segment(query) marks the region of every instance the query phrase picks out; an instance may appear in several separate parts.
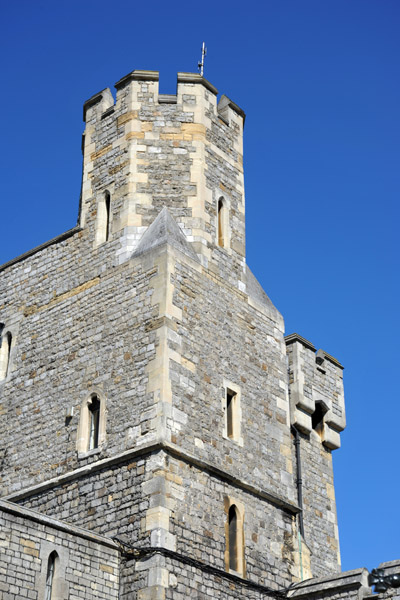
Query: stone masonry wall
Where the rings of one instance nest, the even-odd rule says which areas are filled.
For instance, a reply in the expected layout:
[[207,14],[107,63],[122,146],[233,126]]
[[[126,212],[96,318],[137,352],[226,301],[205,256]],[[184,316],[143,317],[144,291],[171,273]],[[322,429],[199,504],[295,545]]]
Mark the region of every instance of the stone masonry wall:
[[[340,555],[334,486],[331,448],[337,448],[340,444],[339,431],[344,428],[343,368],[337,361],[322,351],[317,352],[311,343],[296,334],[286,337],[288,360],[290,400],[291,408],[291,421],[299,431],[303,494],[303,518],[306,544],[311,554],[311,570],[314,577],[321,577],[328,571],[335,572],[340,570]],[[313,425],[313,414],[321,400],[326,411],[319,426]],[[293,460],[297,461],[293,446]]]
[[44,598],[48,559],[53,550],[57,552],[57,559],[53,583],[53,595],[58,598],[79,598],[83,600],[119,599],[119,553],[117,547],[110,541],[70,526],[43,518],[29,511],[25,511],[3,502],[0,507],[0,543],[1,547],[0,560],[0,595],[3,600],[18,600],[22,599],[37,600]]
[[[0,383],[2,444],[3,457],[1,477],[5,492],[12,492],[77,468],[89,462],[112,455],[132,446],[142,431],[147,432],[146,415],[152,400],[146,389],[148,378],[145,367],[155,354],[156,338],[152,322],[158,315],[158,307],[151,304],[151,282],[156,270],[144,273],[140,265],[125,264],[113,270],[101,270],[88,252],[87,262],[79,266],[81,236],[75,236],[59,246],[54,245],[7,270],[2,279],[5,300],[0,319],[15,332],[7,380]],[[106,441],[94,455],[78,458],[76,442],[78,433],[81,405],[91,390],[100,393],[106,404]],[[65,416],[70,407],[75,411],[72,420],[66,420]]]
[[149,544],[148,535],[143,530],[141,521],[149,504],[149,500],[143,492],[146,481],[151,481],[154,471],[146,469],[147,463],[144,457],[132,457],[132,459],[119,462],[110,466],[105,464],[102,469],[94,468],[88,473],[78,474],[74,480],[61,481],[48,489],[40,489],[34,490],[24,497],[13,496],[11,500],[16,501],[21,505],[55,518],[65,520],[73,524],[109,537],[124,536],[132,543]]
[[187,598],[195,598],[199,600],[210,598],[217,600],[238,600],[245,598],[252,600],[268,600],[274,597],[266,588],[251,587],[239,579],[208,571],[197,564],[189,564],[173,558],[161,556],[155,556],[145,562],[143,566],[137,562],[135,566],[140,574],[143,567],[150,570],[156,566],[159,572],[163,572],[163,579],[159,579],[159,588],[163,589],[163,597],[167,600],[183,600]]
[[146,592],[140,591],[148,589],[149,577],[149,568],[148,561],[144,560],[142,564],[130,557],[122,557],[121,561],[120,576],[120,591],[119,600],[132,600],[132,598],[141,598],[141,593],[143,598],[146,598]]
[[330,450],[324,448],[318,435],[313,430],[309,437],[300,434],[303,489],[303,507],[304,539],[311,553],[311,569],[313,577],[320,577],[329,572],[334,573],[340,571],[340,555],[333,476],[332,456]]
[[177,537],[176,550],[186,556],[196,559],[225,571],[225,553],[227,545],[226,534],[227,515],[224,504],[227,499],[243,507],[244,519],[244,557],[246,568],[246,579],[268,586],[285,587],[298,578],[297,541],[295,526],[295,516],[257,495],[215,475],[185,462],[170,458],[168,462],[168,471],[176,475],[167,482],[169,505],[172,509],[172,515],[170,521],[170,532]]
[[[294,514],[273,503],[253,490],[249,490],[218,474],[198,467],[188,459],[177,458],[176,451],[171,452],[167,450],[141,456],[100,469],[93,464],[90,472],[71,480],[61,481],[50,488],[37,489],[13,499],[23,506],[112,538],[116,537],[138,548],[159,545],[163,538],[163,529],[168,529],[167,542],[174,539],[173,549],[187,556],[226,571],[226,500],[241,504],[244,512],[244,555],[247,578],[268,585],[284,586],[299,578],[298,553]],[[166,526],[162,516],[168,514],[169,518]]]
[[[183,357],[182,364],[172,361],[170,365],[175,419],[171,419],[172,442],[238,477],[292,501],[296,500],[290,449],[289,408],[286,392],[286,357],[284,353],[283,333],[277,312],[269,316],[251,306],[246,295],[235,290],[223,280],[204,271],[200,274],[178,258],[172,280],[174,287],[174,304],[181,309],[182,316],[169,345]],[[225,423],[225,384],[227,380],[239,390],[241,398],[240,440],[229,439],[224,433]]]

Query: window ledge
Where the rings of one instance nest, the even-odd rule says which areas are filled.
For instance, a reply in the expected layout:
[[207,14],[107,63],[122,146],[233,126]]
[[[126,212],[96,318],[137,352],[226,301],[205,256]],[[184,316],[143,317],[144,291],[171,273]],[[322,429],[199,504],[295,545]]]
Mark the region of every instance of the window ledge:
[[218,244],[216,244],[215,247],[224,254],[228,255],[228,256],[232,255],[232,250],[231,246],[221,246]]
[[234,570],[235,569],[230,569],[228,570],[229,574],[234,575],[241,578],[244,578],[244,574],[242,572]]
[[94,455],[100,454],[102,449],[101,447],[97,447],[99,448],[94,448],[94,449],[83,452],[82,451],[78,451],[78,459],[82,459],[90,457]]
[[238,438],[234,437],[230,437],[224,432],[222,435],[223,438],[228,441],[238,446],[243,447],[244,444],[243,439],[242,437]]

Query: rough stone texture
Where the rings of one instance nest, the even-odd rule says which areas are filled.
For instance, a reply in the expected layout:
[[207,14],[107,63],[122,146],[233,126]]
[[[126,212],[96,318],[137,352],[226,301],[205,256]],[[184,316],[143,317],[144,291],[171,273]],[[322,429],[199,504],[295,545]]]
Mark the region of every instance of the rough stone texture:
[[[196,455],[219,466],[232,473],[291,501],[296,500],[292,463],[283,448],[290,447],[289,414],[286,386],[286,359],[281,320],[275,310],[275,319],[250,305],[248,297],[212,274],[198,271],[177,257],[172,281],[174,286],[173,302],[181,311],[182,316],[170,339],[170,347],[182,357],[170,363],[174,413],[171,417],[171,440],[188,451],[196,450]],[[243,445],[224,436],[224,380],[228,380],[241,391],[241,414],[240,433]]]
[[[6,502],[0,507],[8,528],[10,509],[23,511],[12,535],[23,533],[28,544],[42,544],[49,528],[57,528],[52,541],[61,549],[68,546],[70,564],[62,578],[71,587],[68,568],[85,565],[93,578],[80,578],[80,590],[68,596],[95,599],[104,579],[112,583],[109,597],[144,600],[194,598],[268,598],[308,575],[316,577],[339,570],[339,552],[331,456],[344,426],[342,367],[337,361],[296,334],[285,339],[283,319],[246,265],[242,152],[243,112],[224,95],[217,105],[215,87],[198,75],[178,73],[177,95],[158,95],[158,72],[135,71],[118,82],[116,105],[108,89],[86,101],[82,194],[78,227],[2,267],[0,321],[13,337],[7,375],[0,383],[0,478]],[[38,597],[35,576],[43,577],[44,562],[25,564],[27,576],[18,589],[11,567],[0,569],[0,581],[10,600]],[[233,503],[241,510],[243,551],[240,572],[230,572],[227,546],[228,510]],[[304,480],[304,539],[299,539],[296,470],[292,425],[300,430]],[[97,394],[102,406],[99,446],[88,451],[86,419],[90,394]],[[341,582],[312,581],[290,591],[335,600],[348,597]],[[119,564],[113,580],[101,566],[95,544],[103,545]],[[227,389],[235,393],[235,435],[227,433]],[[224,246],[218,240],[218,199],[225,198]],[[313,430],[312,415],[321,400],[326,411],[320,432]],[[8,532],[2,543],[12,560],[20,558]],[[110,213],[105,219],[107,194],[110,198]]]
[[345,428],[345,419],[342,366],[337,360],[322,350],[318,350],[315,355],[315,349],[312,344],[297,334],[292,334],[285,338],[288,349],[292,422],[300,431],[309,434],[313,428],[313,414],[318,406],[322,407],[324,413],[323,420],[323,427],[320,433],[321,440],[325,447],[332,449],[340,448],[340,432]]
[[329,572],[336,572],[340,563],[339,544],[336,514],[336,507],[332,474],[332,459],[331,452],[323,447],[317,434],[312,432],[308,441],[304,435],[300,435],[301,443],[301,450],[303,489],[303,514],[306,543],[311,552],[311,571],[314,576],[321,576]]
[[294,589],[290,591],[289,598],[302,598],[304,599],[315,598],[319,600],[345,600],[349,599],[360,600],[369,596],[370,592],[368,585],[368,573],[366,569],[359,569],[305,581],[296,585]]
[[[78,242],[76,251],[53,246],[27,260],[30,264],[18,263],[11,272],[5,273],[5,305],[2,320],[16,322],[9,374],[1,386],[1,409],[3,454],[2,483],[5,493],[15,491],[128,448],[145,429],[153,398],[146,392],[147,375],[145,367],[155,354],[156,334],[152,324],[158,309],[151,304],[153,270],[144,272],[130,263],[104,273],[87,264],[79,270],[79,240],[74,236],[68,245]],[[88,392],[94,389],[105,394],[107,410],[107,441],[97,454],[79,459],[75,449],[81,405]],[[74,415],[70,423],[65,420],[66,409],[74,408]],[[75,257],[76,264],[71,263],[71,255]],[[40,268],[40,257],[45,269]]]
[[48,559],[53,550],[57,552],[59,561],[54,574],[54,582],[59,598],[79,598],[83,600],[102,600],[106,598],[111,600],[119,598],[119,553],[117,547],[109,540],[52,519],[44,518],[39,515],[4,502],[0,502],[0,595],[3,600],[27,599],[43,600]]
[[[311,571],[313,575],[319,577],[338,570],[340,559],[332,460],[331,450],[340,446],[340,442],[331,444],[339,438],[339,433],[344,427],[344,409],[342,367],[336,360],[321,351],[317,352],[311,343],[295,333],[286,337],[289,369],[289,390],[291,410],[291,422],[299,430],[303,488],[303,514],[305,537],[305,542],[311,553]],[[322,401],[327,410],[319,430],[313,430],[312,417],[317,404]],[[293,461],[297,460],[293,448]]]
[[32,490],[28,496],[23,498],[12,497],[12,501],[17,501],[22,505],[41,512],[52,517],[63,519],[71,523],[110,537],[124,535],[133,543],[149,544],[146,534],[142,534],[140,524],[148,504],[148,499],[143,497],[142,490],[145,481],[153,480],[152,460],[146,460],[142,457],[138,460],[133,457],[130,461],[125,460],[111,466],[106,464],[100,470],[92,469],[88,474],[78,474],[73,480],[61,481],[47,489],[41,489]]

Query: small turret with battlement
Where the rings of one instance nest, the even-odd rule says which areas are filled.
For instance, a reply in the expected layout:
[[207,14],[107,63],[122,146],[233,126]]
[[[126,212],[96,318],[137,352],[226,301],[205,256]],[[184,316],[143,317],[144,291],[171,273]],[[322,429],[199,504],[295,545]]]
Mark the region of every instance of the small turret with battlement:
[[128,259],[136,247],[143,233],[164,206],[168,208],[205,266],[210,263],[243,291],[245,287],[244,267],[245,261],[245,212],[243,170],[243,138],[244,112],[224,95],[217,104],[217,89],[199,74],[178,73],[176,95],[159,94],[159,72],[136,70],[119,80],[115,85],[117,91],[115,104],[110,90],[106,89],[90,98],[84,105],[84,117],[86,124],[83,147],[84,159],[80,223],[82,227],[102,228],[104,221],[103,210],[99,216],[98,205],[106,196],[110,198],[109,213],[110,238],[115,244],[116,260],[118,264]]
[[340,433],[346,426],[345,415],[343,381],[343,366],[333,357],[322,350],[318,350],[307,340],[297,334],[292,334],[285,337],[287,347],[289,366],[289,388],[291,408],[291,422],[297,429],[305,434],[310,434],[313,430],[318,434],[323,445],[327,448],[334,450],[340,447]]
[[298,476],[299,495],[301,499],[303,537],[305,545],[311,553],[312,574],[322,573],[328,564],[331,571],[335,571],[335,565],[340,563],[339,539],[337,521],[332,459],[331,452],[340,447],[340,433],[345,427],[345,415],[343,381],[343,367],[338,360],[322,350],[316,350],[312,343],[296,333],[285,337],[288,360],[288,388],[290,403],[291,425],[297,442],[294,456],[297,466],[301,465],[301,477]]

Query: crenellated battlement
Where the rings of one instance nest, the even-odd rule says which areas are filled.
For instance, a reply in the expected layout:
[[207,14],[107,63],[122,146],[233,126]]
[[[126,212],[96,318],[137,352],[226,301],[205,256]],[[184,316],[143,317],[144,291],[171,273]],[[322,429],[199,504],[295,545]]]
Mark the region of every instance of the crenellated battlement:
[[241,108],[226,96],[223,94],[217,104],[216,98],[218,94],[218,89],[203,77],[195,73],[178,72],[177,77],[177,90],[176,94],[159,94],[159,71],[154,71],[134,70],[115,83],[115,87],[117,91],[117,101],[115,105],[111,92],[109,88],[104,89],[91,97],[84,103],[83,114],[83,121],[87,120],[87,111],[93,109],[90,113],[89,118],[98,116],[103,117],[104,113],[112,107],[116,108],[121,95],[124,95],[126,87],[132,84],[136,91],[141,91],[141,87],[140,82],[151,83],[150,97],[152,96],[154,103],[163,104],[175,104],[186,102],[184,97],[190,85],[189,91],[193,92],[191,86],[196,85],[200,85],[215,97],[215,101],[214,105],[216,114],[228,125],[235,120],[234,114],[238,115],[244,122],[245,118],[245,113]]
[[291,423],[299,430],[305,434],[310,434],[313,430],[319,435],[324,446],[332,450],[340,447],[340,433],[346,426],[343,385],[343,366],[333,357],[322,350],[318,350],[307,340],[295,333],[285,337],[289,366],[289,382],[291,413]]

